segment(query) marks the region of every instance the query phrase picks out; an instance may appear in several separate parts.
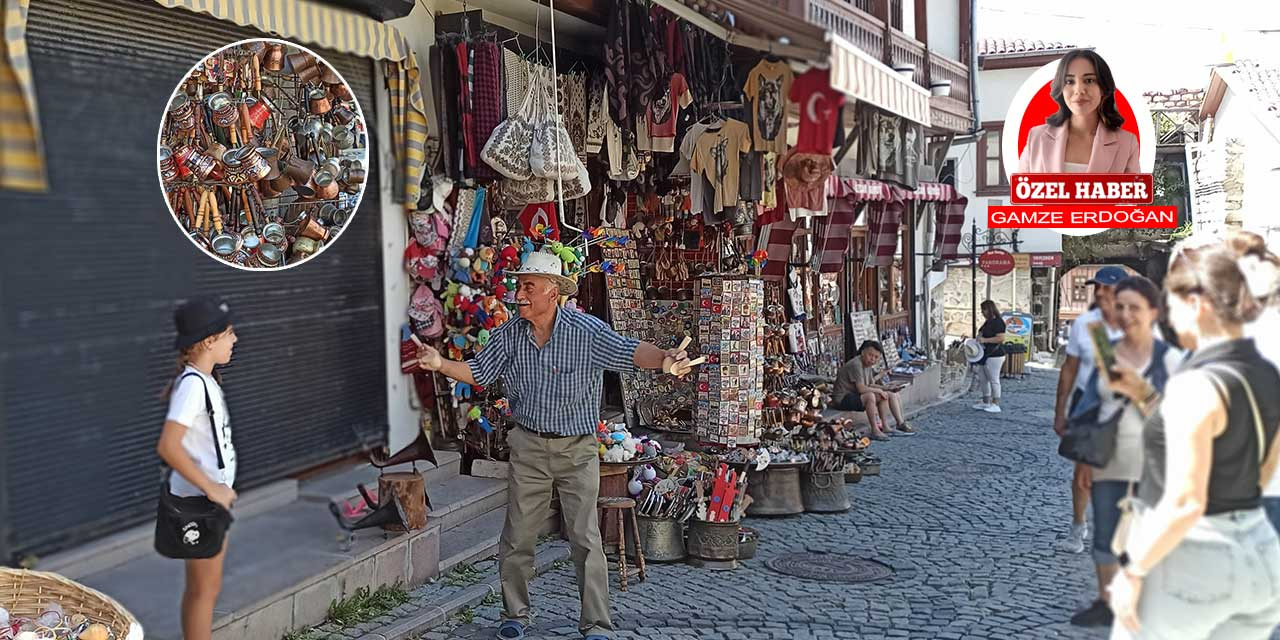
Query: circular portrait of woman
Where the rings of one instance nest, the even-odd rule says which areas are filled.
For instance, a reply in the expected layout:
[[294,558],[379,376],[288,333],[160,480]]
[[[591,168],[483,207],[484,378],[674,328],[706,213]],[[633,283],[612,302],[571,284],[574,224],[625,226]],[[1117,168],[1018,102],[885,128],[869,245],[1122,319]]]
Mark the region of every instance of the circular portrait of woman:
[[162,118],[158,142],[159,177],[173,221],[198,248],[216,260],[240,269],[284,269],[302,264],[336,242],[357,209],[365,188],[369,136],[364,116],[349,85],[328,62],[304,47],[276,39],[255,39],[234,43],[209,54],[178,83]]

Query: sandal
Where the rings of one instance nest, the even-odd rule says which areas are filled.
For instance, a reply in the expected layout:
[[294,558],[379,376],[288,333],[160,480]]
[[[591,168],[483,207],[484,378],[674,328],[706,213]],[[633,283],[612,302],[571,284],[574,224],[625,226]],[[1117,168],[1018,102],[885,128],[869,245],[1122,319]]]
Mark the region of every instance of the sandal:
[[499,640],[519,640],[525,637],[525,626],[516,620],[509,619],[502,622],[497,629],[496,636]]
[[914,435],[918,433],[918,430],[910,426],[909,423],[903,423],[897,427],[897,432],[906,435]]

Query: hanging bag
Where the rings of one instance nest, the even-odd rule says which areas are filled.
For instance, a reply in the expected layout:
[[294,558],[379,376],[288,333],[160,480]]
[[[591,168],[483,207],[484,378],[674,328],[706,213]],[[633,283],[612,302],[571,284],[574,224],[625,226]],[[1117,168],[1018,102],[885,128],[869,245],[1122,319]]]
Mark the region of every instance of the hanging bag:
[[[562,117],[554,107],[556,92],[554,70],[547,70],[551,77],[549,81],[544,79],[542,71],[535,74],[538,95],[537,99],[545,105],[534,128],[530,160],[532,172],[535,177],[570,180],[577,178],[579,161],[570,136]],[[550,85],[550,95],[543,85]]]
[[529,179],[534,176],[530,163],[531,150],[534,134],[534,103],[535,87],[532,82],[519,110],[501,123],[495,129],[481,152],[481,158],[496,171],[507,178],[520,181]]
[[[172,494],[169,483],[174,470],[168,469],[164,476],[158,504],[154,543],[155,550],[165,557],[175,559],[205,559],[215,557],[222,551],[226,534],[233,520],[232,514],[226,509],[204,496],[179,497]],[[210,395],[203,377],[196,373],[186,373],[178,382],[192,376],[200,378],[205,394],[206,412],[210,422],[219,470],[225,467]]]

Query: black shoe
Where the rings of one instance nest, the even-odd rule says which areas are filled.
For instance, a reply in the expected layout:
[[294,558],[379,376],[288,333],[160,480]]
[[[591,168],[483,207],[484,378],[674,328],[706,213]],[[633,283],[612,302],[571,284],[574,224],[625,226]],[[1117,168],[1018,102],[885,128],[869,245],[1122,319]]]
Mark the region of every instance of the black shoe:
[[1107,603],[1101,600],[1095,600],[1088,608],[1081,611],[1072,616],[1070,623],[1075,626],[1088,627],[1102,627],[1111,626],[1114,620],[1114,616]]

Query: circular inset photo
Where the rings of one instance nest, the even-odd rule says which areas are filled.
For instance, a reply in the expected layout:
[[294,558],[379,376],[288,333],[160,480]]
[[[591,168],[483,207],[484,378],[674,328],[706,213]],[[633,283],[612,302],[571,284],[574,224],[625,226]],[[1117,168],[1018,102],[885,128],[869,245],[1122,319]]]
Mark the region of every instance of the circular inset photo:
[[189,240],[215,259],[242,270],[283,269],[303,263],[336,241],[352,218],[364,193],[368,160],[368,134],[364,116],[349,85],[327,62],[305,47],[276,39],[255,39],[233,43],[203,58],[176,87],[161,123],[158,139],[158,173],[172,218]]

